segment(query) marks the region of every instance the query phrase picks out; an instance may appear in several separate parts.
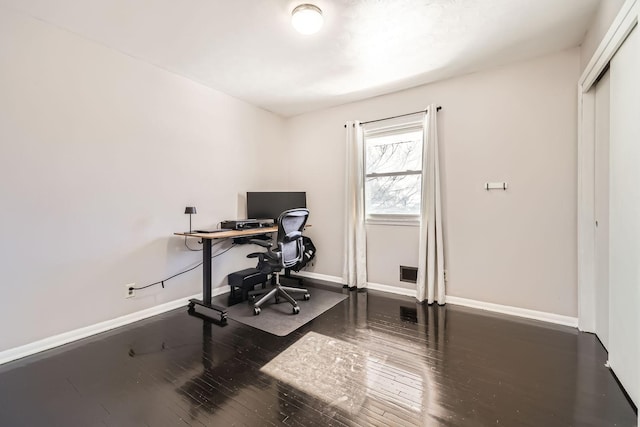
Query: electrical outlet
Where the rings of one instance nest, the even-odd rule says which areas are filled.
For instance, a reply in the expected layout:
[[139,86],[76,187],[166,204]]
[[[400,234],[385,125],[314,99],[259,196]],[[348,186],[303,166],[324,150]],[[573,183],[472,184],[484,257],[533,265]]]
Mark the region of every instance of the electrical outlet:
[[135,287],[135,283],[130,283],[125,285],[125,298],[133,298],[135,295],[135,289],[130,289]]
[[443,270],[443,275],[445,283],[446,282],[448,281],[448,277],[447,270]]

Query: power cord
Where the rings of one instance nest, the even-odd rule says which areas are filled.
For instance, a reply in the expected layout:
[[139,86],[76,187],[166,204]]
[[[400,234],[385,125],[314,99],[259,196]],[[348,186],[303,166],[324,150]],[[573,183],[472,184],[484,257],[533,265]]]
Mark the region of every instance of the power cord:
[[[185,236],[184,239],[184,244],[187,249],[191,251],[194,251],[199,252],[204,250],[202,248],[198,249],[194,249],[190,247],[187,243],[187,236]],[[216,228],[219,228],[221,224],[221,222],[219,222],[218,224],[217,222]],[[202,240],[199,240],[198,243],[202,244]]]
[[[184,239],[184,244],[187,249],[191,251],[194,251],[199,252],[204,250],[202,248],[198,249],[194,249],[190,247],[189,246],[187,243],[187,236],[185,236]],[[202,241],[199,241],[199,243],[202,243]]]
[[[140,290],[148,288],[153,286],[160,285],[164,288],[164,282],[191,271],[197,268],[203,264],[202,261],[195,266],[173,275],[163,280],[149,284],[144,286],[136,287],[130,287],[129,290]],[[211,259],[215,258],[227,252],[238,244],[233,243],[230,247],[216,254],[211,256]],[[213,244],[216,245],[224,241],[220,241]]]

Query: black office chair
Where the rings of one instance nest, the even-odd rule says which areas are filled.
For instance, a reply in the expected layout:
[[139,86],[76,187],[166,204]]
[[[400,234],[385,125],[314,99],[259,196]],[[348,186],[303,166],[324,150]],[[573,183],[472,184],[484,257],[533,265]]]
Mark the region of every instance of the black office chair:
[[259,259],[257,269],[266,274],[275,273],[275,282],[273,287],[269,289],[253,291],[249,292],[250,301],[254,301],[258,295],[262,295],[260,299],[253,304],[254,315],[260,314],[262,304],[274,297],[277,304],[281,296],[293,305],[293,313],[298,314],[300,309],[296,301],[288,292],[295,293],[304,293],[303,300],[310,300],[310,295],[306,289],[291,287],[281,286],[279,277],[280,271],[294,266],[303,258],[304,250],[302,235],[309,213],[308,209],[299,208],[284,211],[277,220],[278,228],[277,239],[274,247],[270,241],[256,240],[250,240],[253,243],[267,248],[267,252],[251,253],[246,257]]

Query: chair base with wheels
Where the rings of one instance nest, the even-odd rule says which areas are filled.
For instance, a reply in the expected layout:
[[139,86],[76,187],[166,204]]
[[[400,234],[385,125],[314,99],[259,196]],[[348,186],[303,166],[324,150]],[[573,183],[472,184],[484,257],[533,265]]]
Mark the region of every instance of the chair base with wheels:
[[[303,298],[305,301],[310,299],[310,295],[307,289],[301,288],[282,286],[279,279],[280,274],[275,273],[276,282],[273,288],[269,289],[262,289],[248,292],[250,302],[253,303],[253,311],[254,315],[259,315],[261,311],[261,306],[273,297],[277,305],[280,301],[280,298],[283,298],[293,305],[292,313],[297,315],[300,311],[297,301],[288,293],[304,293]],[[254,300],[260,296],[258,301]]]

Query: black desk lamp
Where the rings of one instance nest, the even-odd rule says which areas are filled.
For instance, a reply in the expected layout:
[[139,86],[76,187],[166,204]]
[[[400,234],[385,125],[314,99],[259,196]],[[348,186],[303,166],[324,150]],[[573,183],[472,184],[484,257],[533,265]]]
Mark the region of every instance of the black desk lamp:
[[193,232],[192,231],[192,224],[191,220],[192,218],[192,214],[196,214],[196,207],[194,206],[189,206],[185,207],[185,214],[189,214],[190,216],[190,224],[189,233]]

